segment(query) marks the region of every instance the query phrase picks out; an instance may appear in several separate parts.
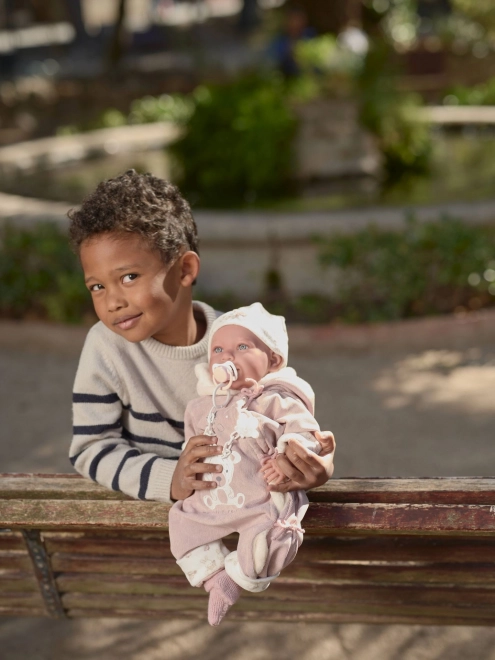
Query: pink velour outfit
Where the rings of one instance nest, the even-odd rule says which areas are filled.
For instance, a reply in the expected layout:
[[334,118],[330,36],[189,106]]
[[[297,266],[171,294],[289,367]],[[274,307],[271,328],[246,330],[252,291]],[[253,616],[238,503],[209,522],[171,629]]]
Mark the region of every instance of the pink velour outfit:
[[[213,386],[206,363],[197,366],[198,392],[203,395],[188,404],[185,414],[185,439],[201,434],[215,435],[223,451],[222,455],[206,458],[207,462],[222,464],[224,470],[220,474],[207,473],[204,478],[217,480],[217,488],[210,490],[197,490],[187,499],[176,502],[170,512],[170,532],[171,550],[192,586],[199,586],[223,568],[236,584],[251,592],[263,591],[280,571],[293,560],[302,541],[303,531],[300,523],[308,507],[308,501],[304,490],[286,493],[270,492],[260,469],[263,462],[284,451],[289,439],[295,438],[307,448],[318,453],[321,447],[313,434],[321,429],[314,418],[314,394],[308,383],[298,377],[294,369],[286,367],[262,377],[253,387],[221,394],[217,392],[216,405],[212,405]],[[221,539],[234,531],[239,533],[238,550],[230,553]]]

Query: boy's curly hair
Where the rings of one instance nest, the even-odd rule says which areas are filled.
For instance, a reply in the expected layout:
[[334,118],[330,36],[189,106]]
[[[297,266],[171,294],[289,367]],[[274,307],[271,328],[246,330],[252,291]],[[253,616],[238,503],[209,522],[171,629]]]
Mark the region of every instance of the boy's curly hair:
[[184,247],[199,254],[197,230],[190,207],[175,185],[149,174],[140,174],[132,169],[117,177],[101,182],[92,194],[86,197],[78,210],[71,209],[68,214],[70,219],[69,234],[74,251],[79,255],[81,244],[86,240],[104,233],[122,233],[133,232],[139,234],[149,243],[150,247],[159,251],[165,263],[170,263],[177,258]]

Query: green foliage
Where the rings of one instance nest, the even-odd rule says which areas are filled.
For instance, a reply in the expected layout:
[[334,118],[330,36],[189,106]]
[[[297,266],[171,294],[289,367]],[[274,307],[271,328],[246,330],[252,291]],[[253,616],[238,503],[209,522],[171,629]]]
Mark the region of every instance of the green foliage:
[[451,105],[495,105],[495,77],[483,83],[469,87],[458,85],[450,89],[444,99],[444,104]]
[[396,180],[405,172],[423,173],[427,170],[431,153],[431,140],[427,126],[411,119],[414,110],[422,105],[421,99],[415,94],[401,92],[397,88],[397,77],[390,48],[383,42],[375,42],[369,51],[360,81],[361,117],[362,124],[375,135],[385,159],[385,166],[389,179]]
[[338,235],[325,240],[319,239],[321,264],[326,267],[336,267],[338,275],[337,294],[334,301],[340,309],[339,316],[350,321],[374,321],[403,318],[418,315],[450,312],[460,307],[475,308],[495,303],[495,261],[495,227],[478,227],[468,225],[459,220],[446,217],[439,221],[422,224],[410,217],[403,232],[398,232],[370,227],[351,235]]
[[157,97],[149,96],[136,100],[132,102],[128,120],[132,124],[137,124],[150,123],[162,121],[168,121],[180,124],[187,122],[195,106],[189,97],[179,94],[168,95],[168,93]]
[[171,147],[180,169],[181,186],[193,202],[210,207],[237,206],[257,200],[270,198],[283,193],[292,173],[292,140],[295,128],[295,120],[286,102],[284,84],[278,77],[251,76],[228,84],[201,86],[193,94],[194,109],[187,123],[185,135]]
[[92,308],[91,301],[83,281],[82,273],[76,257],[70,250],[67,238],[54,223],[42,223],[31,229],[16,228],[13,224],[6,224],[0,230],[0,314],[20,319],[27,314],[60,322],[78,323]]

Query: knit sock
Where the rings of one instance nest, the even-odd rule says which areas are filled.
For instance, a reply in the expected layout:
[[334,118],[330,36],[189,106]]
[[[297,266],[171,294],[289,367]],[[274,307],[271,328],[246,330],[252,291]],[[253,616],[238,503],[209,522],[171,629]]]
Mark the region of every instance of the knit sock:
[[210,593],[208,607],[208,622],[213,626],[218,626],[231,606],[237,601],[241,593],[241,589],[228,575],[224,569],[223,569],[204,582],[205,590]]

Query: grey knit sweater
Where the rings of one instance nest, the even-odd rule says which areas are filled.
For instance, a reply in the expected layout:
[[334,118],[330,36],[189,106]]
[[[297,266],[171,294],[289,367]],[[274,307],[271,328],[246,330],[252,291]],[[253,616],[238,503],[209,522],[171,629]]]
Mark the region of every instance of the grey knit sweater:
[[219,315],[205,303],[193,302],[195,316],[204,315],[208,327],[203,338],[192,346],[176,347],[163,344],[151,338],[138,343],[131,343],[107,328],[100,322],[91,328],[85,342],[75,380],[73,398],[73,437],[70,449],[70,461],[79,473],[96,481],[107,488],[123,492],[135,498],[169,502],[172,475],[184,441],[184,413],[187,403],[197,396],[194,368],[197,363],[206,362],[208,337],[212,322]]

